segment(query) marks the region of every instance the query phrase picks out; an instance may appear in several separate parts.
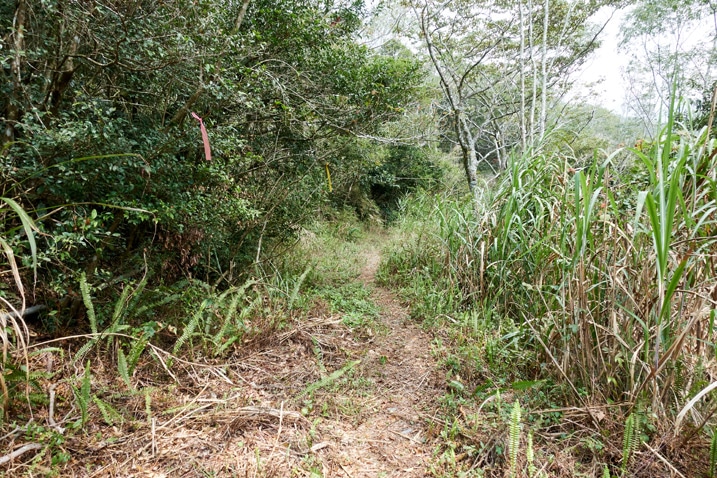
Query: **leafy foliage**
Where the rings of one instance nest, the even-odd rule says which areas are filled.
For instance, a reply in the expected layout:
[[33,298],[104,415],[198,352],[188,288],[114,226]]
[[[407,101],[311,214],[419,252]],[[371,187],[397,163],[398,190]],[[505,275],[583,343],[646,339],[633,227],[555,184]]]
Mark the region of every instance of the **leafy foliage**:
[[[185,275],[220,278],[228,268],[255,260],[257,249],[269,255],[276,253],[275,244],[291,238],[327,197],[323,166],[353,171],[336,177],[349,179],[368,169],[363,159],[340,154],[360,137],[376,134],[385,124],[401,117],[403,107],[422,78],[418,61],[376,54],[354,41],[363,13],[362,4],[317,0],[261,1],[226,5],[222,2],[174,0],[153,5],[44,2],[42,8],[23,0],[1,22],[12,48],[1,50],[3,71],[9,80],[1,85],[0,116],[4,121],[3,174],[6,190],[37,209],[43,239],[45,281],[51,281],[55,299],[67,295],[67,269],[131,274],[142,266],[144,250],[148,247],[150,267],[162,269],[168,282]],[[204,161],[197,124],[188,114],[196,111],[207,124],[214,160]]]

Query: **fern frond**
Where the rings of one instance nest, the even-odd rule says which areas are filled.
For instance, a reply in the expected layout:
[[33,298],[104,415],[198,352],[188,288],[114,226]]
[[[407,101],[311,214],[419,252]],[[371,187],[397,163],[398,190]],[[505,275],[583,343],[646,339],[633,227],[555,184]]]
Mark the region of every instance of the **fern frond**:
[[91,331],[93,334],[97,334],[98,330],[97,322],[95,312],[90,293],[89,284],[88,285],[86,274],[83,272],[80,277],[79,284],[82,296],[83,301],[86,308],[88,320],[90,325]]
[[635,447],[636,433],[636,423],[637,419],[636,414],[632,413],[626,418],[623,441],[623,448],[622,465],[621,469],[623,474],[626,473],[632,453]]
[[148,278],[146,273],[137,285],[132,292],[131,298],[128,302],[126,309],[125,309],[127,314],[131,314],[133,310],[137,307],[138,303],[147,284]]
[[90,340],[77,351],[74,356],[72,362],[76,363],[84,359],[84,357],[89,351],[98,341],[100,337],[96,337]]
[[288,305],[288,310],[293,310],[293,304],[298,296],[300,291],[301,286],[305,279],[312,269],[310,265],[301,275],[296,282],[289,298]]
[[528,472],[530,477],[532,477],[537,473],[537,468],[534,463],[535,457],[534,458],[533,439],[533,435],[532,430],[529,430],[527,438],[527,442],[526,457],[528,465]]
[[235,342],[241,338],[239,335],[235,335],[231,337],[224,343],[215,350],[215,356],[220,356]]
[[87,422],[89,415],[89,409],[91,386],[91,380],[90,361],[88,360],[86,364],[83,377],[79,391],[77,391],[76,395],[81,414],[81,424],[83,425]]
[[130,374],[133,374],[139,359],[139,358],[145,349],[148,342],[147,338],[143,336],[135,340],[130,349],[128,356],[127,355],[128,369]]
[[209,301],[205,299],[198,310],[191,319],[186,325],[181,336],[178,339],[173,349],[173,354],[176,354],[181,347],[186,343],[193,334],[203,316],[203,312],[209,304]]
[[103,418],[107,425],[112,426],[116,423],[122,423],[124,420],[121,414],[117,410],[107,403],[105,402],[95,395],[92,397],[92,401],[96,404],[101,413]]
[[111,328],[114,324],[118,323],[125,314],[126,310],[126,302],[132,290],[129,286],[125,286],[120,296],[116,301],[111,321]]
[[318,381],[311,384],[298,395],[299,398],[305,395],[310,394],[319,389],[327,386],[331,384],[337,380],[347,372],[352,369],[362,361],[360,360],[356,360],[348,363],[343,367],[335,371],[328,376]]
[[218,355],[218,350],[221,346],[221,340],[222,340],[232,324],[232,319],[233,315],[237,308],[239,300],[244,297],[242,293],[236,293],[232,299],[226,312],[226,316],[221,328],[217,334],[213,337],[212,341],[215,347],[215,355]]
[[126,357],[123,350],[120,347],[117,352],[117,364],[118,372],[121,378],[125,383],[130,390],[133,389],[131,382],[130,377],[129,369]]
[[152,303],[142,306],[136,309],[133,314],[135,317],[139,316],[144,313],[155,308],[160,307],[181,298],[181,294],[172,294]]

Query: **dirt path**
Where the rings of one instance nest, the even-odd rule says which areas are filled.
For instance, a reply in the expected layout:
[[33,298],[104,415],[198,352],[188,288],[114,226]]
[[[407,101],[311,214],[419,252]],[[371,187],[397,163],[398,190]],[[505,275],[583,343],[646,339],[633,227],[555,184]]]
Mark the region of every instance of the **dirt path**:
[[226,364],[181,362],[172,365],[172,384],[167,384],[168,377],[137,377],[137,393],[112,396],[110,390],[99,394],[110,404],[122,399],[122,409],[135,410],[136,420],[108,427],[100,418],[90,421],[85,436],[73,436],[64,446],[71,459],[61,476],[172,477],[291,477],[298,476],[349,477],[427,477],[437,431],[430,428],[438,399],[444,391],[444,382],[431,355],[431,338],[409,319],[407,311],[392,292],[375,284],[375,275],[381,258],[377,248],[366,246],[364,267],[357,280],[372,291],[371,298],[380,308],[380,317],[368,327],[348,328],[340,314],[331,313],[326,304],[316,304],[309,316],[297,317],[281,329],[267,332],[242,345],[240,355]]
[[[387,289],[375,286],[372,296],[381,309],[381,320],[388,330],[371,341],[363,351],[362,375],[375,383],[372,399],[364,408],[361,422],[355,425],[341,421],[332,422],[329,429],[333,439],[339,441],[338,452],[342,471],[349,477],[372,477],[379,476],[414,477],[425,476],[432,450],[428,417],[431,417],[437,399],[441,393],[440,380],[430,353],[430,338],[418,327],[409,320],[407,309],[401,305],[395,295]],[[366,265],[359,279],[369,287],[374,284],[380,256],[376,249],[370,249],[366,255]]]

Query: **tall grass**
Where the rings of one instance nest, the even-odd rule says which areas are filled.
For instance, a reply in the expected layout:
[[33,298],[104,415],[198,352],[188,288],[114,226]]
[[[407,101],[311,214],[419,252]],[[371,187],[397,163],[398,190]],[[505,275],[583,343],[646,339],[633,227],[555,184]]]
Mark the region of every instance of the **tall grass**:
[[[33,269],[36,278],[37,262],[37,252],[34,234],[37,228],[33,220],[21,206],[12,198],[0,197],[0,255],[4,260],[0,261],[0,272],[4,275],[9,274],[12,278],[19,304],[4,295],[0,295],[0,344],[2,348],[2,355],[0,359],[0,390],[2,394],[0,405],[3,413],[0,418],[4,419],[4,412],[9,402],[9,393],[5,379],[8,360],[13,361],[19,356],[27,360],[26,350],[29,333],[23,318],[26,306],[26,298],[25,287],[16,256],[14,248],[19,242],[18,238],[24,235],[30,248]],[[19,221],[19,226],[14,225]]]
[[[571,165],[579,163],[568,155],[545,148],[512,157],[509,168],[488,187],[477,215],[464,201],[444,196],[421,196],[404,205],[407,213],[402,227],[414,235],[388,259],[383,272],[432,287],[443,296],[441,305],[454,310],[474,308],[509,318],[521,329],[522,347],[535,349],[544,372],[566,385],[576,404],[619,403],[627,415],[638,402],[648,407],[651,417],[670,418],[661,424],[671,423],[679,410],[710,382],[715,373],[717,288],[715,284],[717,249],[717,194],[715,142],[705,129],[694,131],[683,127],[671,117],[649,151],[625,150],[593,159],[587,166],[576,171]],[[715,411],[706,398],[688,408],[695,427],[703,427]],[[449,296],[461,302],[456,308]]]

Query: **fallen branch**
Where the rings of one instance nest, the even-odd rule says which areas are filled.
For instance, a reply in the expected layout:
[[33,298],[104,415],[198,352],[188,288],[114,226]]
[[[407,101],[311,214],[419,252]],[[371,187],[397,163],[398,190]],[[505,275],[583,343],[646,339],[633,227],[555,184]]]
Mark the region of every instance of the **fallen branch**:
[[43,449],[45,446],[37,443],[31,443],[26,445],[25,445],[20,448],[19,449],[4,456],[0,457],[0,465],[2,465],[13,460],[18,457],[27,452],[33,450]]

